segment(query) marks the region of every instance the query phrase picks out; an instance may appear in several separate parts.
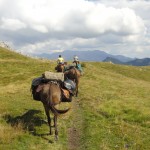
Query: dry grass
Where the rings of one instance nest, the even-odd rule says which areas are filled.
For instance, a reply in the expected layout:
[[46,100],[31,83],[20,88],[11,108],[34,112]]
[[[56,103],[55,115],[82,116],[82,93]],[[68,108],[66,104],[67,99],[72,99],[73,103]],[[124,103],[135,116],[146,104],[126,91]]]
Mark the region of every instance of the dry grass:
[[20,123],[16,126],[12,127],[9,125],[0,125],[0,143],[7,144],[11,143],[11,141],[17,137],[22,135],[23,133],[23,128],[22,123]]

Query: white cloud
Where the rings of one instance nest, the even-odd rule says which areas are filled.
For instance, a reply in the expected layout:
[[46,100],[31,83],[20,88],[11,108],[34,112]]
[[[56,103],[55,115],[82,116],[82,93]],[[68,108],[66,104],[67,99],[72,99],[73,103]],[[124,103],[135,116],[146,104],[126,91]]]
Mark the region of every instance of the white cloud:
[[6,18],[2,17],[1,20],[1,24],[0,28],[2,29],[15,31],[26,27],[26,25],[24,23],[17,19]]
[[144,24],[141,18],[137,16],[136,15],[133,10],[132,10],[128,8],[117,9],[110,7],[109,8],[101,6],[102,7],[99,7],[97,6],[94,11],[92,9],[91,12],[88,16],[88,18],[87,20],[90,27],[91,25],[92,30],[96,30],[94,31],[98,33],[113,32],[119,34],[138,34],[143,33],[145,29]]
[[142,53],[144,51],[143,48],[139,47],[138,46],[136,50],[138,53]]
[[[148,14],[147,14],[150,8],[150,1],[133,0],[135,1],[124,0],[120,0],[116,1],[112,0],[99,0],[95,1],[79,0],[23,0],[20,1],[16,0],[10,1],[12,0],[0,0],[0,40],[5,40],[14,44],[14,48],[19,49],[25,52],[30,52],[35,53],[46,52],[55,50],[78,49],[84,50],[89,48],[90,49],[97,49],[109,51],[113,53],[117,52],[116,45],[121,45],[117,46],[119,53],[126,53],[130,56],[129,49],[133,50],[138,51],[137,47],[144,48],[141,43],[145,43],[149,48],[149,42],[150,32],[149,28],[150,24],[150,18]],[[144,51],[139,55],[145,56]],[[124,46],[128,44],[128,47]]]
[[38,31],[43,33],[47,33],[48,31],[48,29],[43,25],[33,25],[32,28]]

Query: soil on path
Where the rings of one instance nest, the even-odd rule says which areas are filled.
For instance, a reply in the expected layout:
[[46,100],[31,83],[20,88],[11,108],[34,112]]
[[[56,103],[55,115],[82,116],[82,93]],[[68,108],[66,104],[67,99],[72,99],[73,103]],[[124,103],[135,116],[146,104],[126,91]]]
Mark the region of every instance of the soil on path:
[[82,111],[80,107],[80,103],[78,98],[74,98],[72,102],[72,121],[71,126],[68,130],[68,149],[71,150],[77,150],[81,149],[81,138],[83,131],[83,126]]

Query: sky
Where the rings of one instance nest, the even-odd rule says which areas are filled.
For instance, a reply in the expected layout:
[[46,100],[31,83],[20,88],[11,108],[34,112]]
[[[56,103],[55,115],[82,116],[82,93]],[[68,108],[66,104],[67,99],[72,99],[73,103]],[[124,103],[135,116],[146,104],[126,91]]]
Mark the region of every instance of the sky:
[[101,50],[114,55],[122,55],[134,58],[141,58],[150,57],[150,0],[0,0],[0,40],[5,42],[13,49],[18,52],[25,54],[33,55],[37,54],[44,53],[60,52],[66,50]]

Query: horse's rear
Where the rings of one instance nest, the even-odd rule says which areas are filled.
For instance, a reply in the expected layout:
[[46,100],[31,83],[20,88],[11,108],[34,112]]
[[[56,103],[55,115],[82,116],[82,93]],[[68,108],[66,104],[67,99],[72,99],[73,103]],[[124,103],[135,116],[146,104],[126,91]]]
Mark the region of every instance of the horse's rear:
[[49,104],[47,103],[51,104],[56,105],[60,103],[61,101],[61,91],[59,85],[60,84],[54,83],[49,82],[49,83],[43,85],[43,88],[41,93],[42,93],[41,97],[42,95],[42,102],[45,104]]
[[64,64],[58,64],[55,68],[56,71],[59,72],[64,72]]
[[73,80],[76,84],[76,96],[78,96],[78,91],[79,81],[81,74],[79,70],[74,67],[64,73],[66,79],[67,78]]
[[50,134],[52,134],[50,114],[49,115],[49,110],[51,110],[53,112],[54,116],[54,121],[55,135],[56,141],[58,137],[57,124],[57,117],[59,114],[63,114],[67,112],[70,109],[63,110],[59,110],[55,108],[55,105],[59,104],[60,102],[61,104],[61,90],[58,83],[48,82],[50,83],[43,84],[43,86],[41,92],[41,102],[43,103],[47,117],[49,126],[50,128]]

